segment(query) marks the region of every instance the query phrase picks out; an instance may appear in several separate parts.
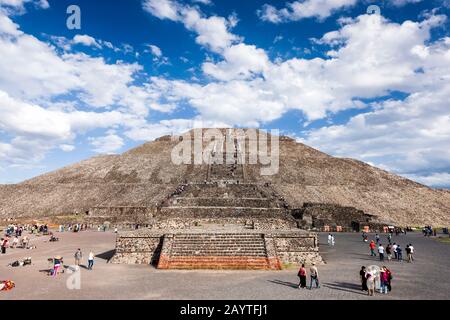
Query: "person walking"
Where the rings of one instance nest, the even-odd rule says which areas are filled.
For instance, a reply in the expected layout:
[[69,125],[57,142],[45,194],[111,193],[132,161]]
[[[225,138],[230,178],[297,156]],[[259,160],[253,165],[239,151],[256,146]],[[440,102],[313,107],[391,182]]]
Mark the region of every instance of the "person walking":
[[313,263],[310,269],[310,281],[311,279],[310,286],[310,290],[312,289],[313,283],[314,282],[316,286],[316,288],[320,288],[319,282],[318,271],[317,267],[316,267],[315,263]]
[[9,244],[9,242],[7,238],[2,238],[1,241],[1,252],[2,254],[6,254],[6,250]]
[[88,260],[88,270],[92,270],[94,262],[94,255],[92,251],[89,253]]
[[392,243],[392,233],[389,233],[387,239],[388,237],[388,242],[390,246]]
[[362,267],[359,274],[360,274],[361,286],[362,286],[361,290],[364,291],[368,291],[367,283],[366,272],[366,268],[367,267],[363,266]]
[[380,261],[384,261],[384,258],[385,250],[382,244],[380,244],[378,248],[378,250]]
[[80,248],[77,248],[79,249],[75,252],[74,256],[75,260],[75,264],[76,266],[80,266],[81,261],[82,257],[82,252]]
[[384,266],[383,266],[380,271],[380,283],[381,285],[380,289],[380,293],[385,294],[389,293],[388,292],[388,275],[387,268]]
[[372,240],[369,245],[371,256],[376,256],[375,249],[376,246],[374,241]]
[[408,262],[412,263],[414,260],[414,256],[413,258],[414,252],[414,246],[413,248],[412,244],[409,244]]
[[380,240],[380,235],[379,237],[378,232],[375,236],[376,243],[379,244]]
[[11,247],[11,248],[15,248],[17,247],[19,243],[19,239],[17,235],[16,235],[13,240]]
[[402,256],[402,249],[400,245],[398,245],[396,249],[397,256],[397,260],[401,262],[403,261]]
[[397,256],[397,248],[398,246],[395,242],[392,247],[392,250],[394,254],[394,258],[396,261],[398,257]]
[[392,246],[390,243],[386,248],[386,254],[389,262],[390,260],[391,262],[392,256]]
[[328,235],[328,245],[331,246],[332,238],[332,236],[330,232]]
[[331,246],[335,246],[335,238],[333,234],[331,237]]
[[306,269],[304,264],[303,263],[300,269],[299,268],[298,277],[300,278],[300,282],[298,288],[306,288],[307,285],[306,281],[307,277],[307,274]]

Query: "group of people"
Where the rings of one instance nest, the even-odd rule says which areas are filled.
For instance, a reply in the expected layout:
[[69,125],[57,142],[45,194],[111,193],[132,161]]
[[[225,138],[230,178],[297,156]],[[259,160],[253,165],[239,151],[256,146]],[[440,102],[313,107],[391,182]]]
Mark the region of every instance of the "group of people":
[[10,237],[14,235],[18,237],[20,237],[22,234],[23,230],[23,226],[19,225],[11,225],[7,227],[5,232],[6,236],[8,236]]
[[432,236],[436,236],[436,229],[434,229],[430,226],[425,226],[422,230],[423,235],[427,237],[428,235],[428,237]]
[[[56,257],[48,259],[51,264],[52,262],[52,269],[50,269],[49,275],[56,277],[60,272],[62,266],[64,262],[63,263],[63,258],[60,256],[56,256]],[[80,248],[78,248],[74,255],[75,265],[77,268],[80,267],[82,261],[83,255],[83,254]],[[90,270],[94,269],[93,268],[95,255],[91,250],[88,255],[87,263],[88,262],[86,269]]]
[[[394,254],[394,259],[401,262],[403,261],[403,250],[399,244],[395,243],[391,244],[390,242],[385,248],[378,240],[377,244],[372,240],[369,245],[370,251],[370,256],[377,256],[376,252],[377,250],[380,261],[384,261],[386,256],[388,261],[392,261],[392,257]],[[405,249],[407,256],[407,261],[410,263],[414,261],[414,248],[412,244],[408,244]],[[377,246],[378,243],[378,248]]]
[[69,232],[77,232],[84,231],[88,229],[88,225],[86,224],[82,224],[76,223],[78,224],[70,224],[66,226],[62,225],[59,225],[59,229],[58,227],[60,233],[64,232],[66,230]]
[[[82,252],[80,248],[78,248],[74,255],[75,262],[75,266],[80,266],[83,256]],[[91,251],[90,250],[88,257],[88,263],[87,268],[88,270],[92,270],[93,269],[94,261],[94,253]]]
[[7,236],[6,236],[0,240],[1,242],[1,254],[6,254],[7,248],[13,248],[11,249],[17,248],[30,249],[29,245],[30,241],[29,237],[25,236],[19,238],[16,234],[11,241],[11,237]]
[[[314,262],[309,269],[310,275],[310,284],[309,289],[311,290],[314,284],[316,288],[320,288],[319,279],[319,275],[318,270],[315,264]],[[302,265],[298,272],[298,277],[300,278],[300,282],[298,286],[299,289],[302,289],[307,288],[307,278],[308,276],[305,264],[302,264]]]
[[379,293],[386,294],[392,290],[392,278],[393,280],[392,272],[385,266],[379,268],[379,272],[377,269],[373,268],[368,269],[363,265],[360,271],[361,287],[361,291],[367,291],[369,296],[373,296],[376,289],[376,284],[379,283]]

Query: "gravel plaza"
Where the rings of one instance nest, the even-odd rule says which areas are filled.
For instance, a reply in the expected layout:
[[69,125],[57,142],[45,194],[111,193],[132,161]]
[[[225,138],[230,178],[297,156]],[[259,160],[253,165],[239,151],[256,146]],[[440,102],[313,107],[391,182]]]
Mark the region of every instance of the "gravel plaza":
[[[198,300],[216,299],[221,300],[304,300],[327,299],[333,300],[386,299],[425,300],[450,299],[450,245],[431,238],[425,238],[419,233],[411,233],[407,235],[394,236],[393,241],[401,244],[403,248],[411,242],[415,248],[415,261],[411,263],[395,261],[380,263],[378,258],[370,257],[368,244],[363,242],[360,234],[341,233],[335,234],[336,244],[333,248],[327,245],[326,234],[320,234],[320,252],[327,264],[319,266],[320,289],[298,289],[297,265],[281,271],[221,271],[203,270],[193,271],[159,270],[147,265],[119,265],[106,263],[113,253],[116,235],[111,232],[86,231],[79,233],[54,233],[59,238],[59,242],[50,243],[47,236],[33,237],[30,243],[38,248],[32,250],[16,249],[9,249],[6,254],[0,256],[0,279],[14,281],[16,286],[13,290],[0,293],[0,300],[104,300],[108,299],[119,300],[183,300],[187,299]],[[360,290],[359,271],[362,265],[385,265],[393,271],[392,291],[387,296],[376,292],[374,297],[368,297],[366,293]],[[81,248],[83,255],[80,278],[80,289],[69,290],[66,283],[71,275],[68,270],[54,278],[45,274],[49,267],[47,259],[60,254],[64,259],[64,266],[72,265],[74,260],[73,256],[77,248]],[[33,262],[31,266],[12,268],[7,264],[30,256]],[[84,268],[88,253],[92,250],[96,256],[93,271]],[[386,235],[382,234],[381,241],[387,243]],[[375,238],[373,234],[368,239]]]

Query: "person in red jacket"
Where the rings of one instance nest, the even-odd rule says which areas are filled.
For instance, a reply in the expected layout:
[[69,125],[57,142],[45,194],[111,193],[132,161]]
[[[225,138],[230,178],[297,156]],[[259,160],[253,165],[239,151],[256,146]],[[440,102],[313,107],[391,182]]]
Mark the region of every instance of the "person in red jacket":
[[374,241],[372,240],[369,245],[371,254],[371,256],[375,256],[376,258],[376,254],[375,251],[376,245]]

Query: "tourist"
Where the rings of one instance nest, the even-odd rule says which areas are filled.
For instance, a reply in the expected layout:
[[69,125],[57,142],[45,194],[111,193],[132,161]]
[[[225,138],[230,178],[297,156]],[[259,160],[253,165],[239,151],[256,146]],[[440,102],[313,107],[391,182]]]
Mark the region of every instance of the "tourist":
[[82,252],[80,248],[79,247],[77,251],[76,251],[74,255],[75,261],[75,265],[78,266],[79,266],[82,258]]
[[402,256],[402,250],[399,244],[396,249],[397,256],[397,260],[401,262],[403,261]]
[[330,232],[328,235],[328,244],[330,247],[332,240],[332,236]]
[[88,270],[92,270],[92,269],[94,262],[94,255],[92,251],[89,253],[88,260]]
[[388,238],[387,236],[388,240],[389,245],[393,244],[392,243],[392,233],[389,233]]
[[385,250],[382,244],[380,244],[378,248],[378,250],[380,261],[384,261],[384,256]]
[[117,235],[118,231],[117,225],[114,230],[114,234],[115,232]]
[[17,247],[19,243],[19,239],[17,235],[16,235],[13,240],[11,247],[11,248],[15,248]]
[[8,246],[9,242],[7,238],[2,238],[1,241],[1,252],[2,254],[6,254],[6,249]]
[[379,237],[378,232],[375,236],[376,243],[379,244],[380,240],[380,235]]
[[316,288],[320,288],[318,274],[318,270],[315,264],[316,263],[313,263],[310,269],[310,281],[311,279],[310,286],[310,290],[312,289],[313,283],[314,282],[316,286]]
[[414,261],[413,255],[414,253],[414,248],[411,243],[410,245],[409,243],[408,248],[410,250],[406,250],[407,254],[408,262],[410,263]]
[[391,261],[392,257],[392,246],[390,243],[386,248],[386,252],[388,260],[389,261]]
[[395,260],[397,260],[397,248],[398,246],[395,242],[392,247],[392,252],[393,250]]
[[335,239],[334,235],[332,235],[331,240],[331,246],[334,246],[335,244]]
[[368,290],[368,294],[369,296],[373,296],[374,295],[375,285],[375,277],[373,273],[371,272],[367,272],[366,275],[367,286]]
[[306,269],[304,264],[303,263],[300,269],[299,268],[298,277],[300,278],[300,282],[298,288],[306,288],[307,285],[306,281],[307,277],[307,274]]
[[388,294],[388,288],[389,278],[388,280],[389,275],[385,266],[383,266],[380,271],[380,282],[381,284],[380,293]]
[[53,276],[56,277],[58,273],[62,263],[62,257],[58,256],[53,259],[54,268],[53,266]]
[[386,267],[384,267],[385,269],[385,271],[387,275],[387,288],[389,293],[392,290],[391,281],[393,277],[392,278],[392,274],[391,270]]
[[366,267],[364,266],[363,265],[360,271],[360,278],[362,287],[362,291],[367,291],[368,289],[367,284],[366,271]]
[[375,256],[376,258],[375,248],[376,246],[374,241],[372,240],[369,245],[371,256]]

